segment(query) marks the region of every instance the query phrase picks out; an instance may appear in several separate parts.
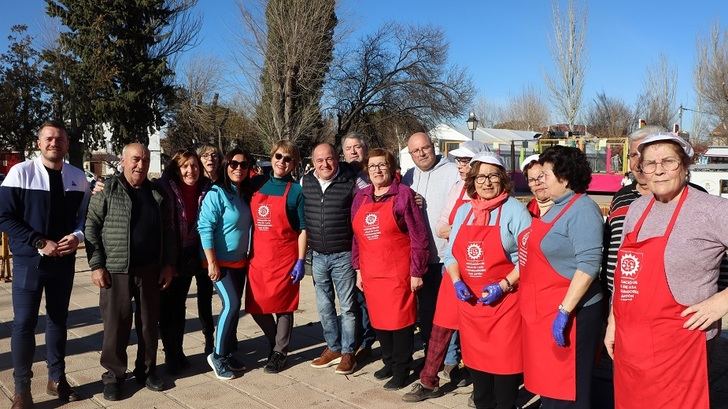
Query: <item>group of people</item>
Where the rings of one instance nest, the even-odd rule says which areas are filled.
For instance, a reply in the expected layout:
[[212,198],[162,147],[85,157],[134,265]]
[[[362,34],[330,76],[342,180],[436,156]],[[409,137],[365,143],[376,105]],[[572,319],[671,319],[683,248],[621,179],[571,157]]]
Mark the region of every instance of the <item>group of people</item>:
[[[399,178],[396,158],[384,148],[368,149],[363,138],[353,133],[341,139],[344,163],[333,144],[321,143],[311,153],[313,170],[296,180],[292,175],[302,158],[296,145],[281,140],[271,148],[271,172],[255,176],[251,154],[235,147],[223,155],[211,146],[175,153],[160,179],[148,181],[149,151],[142,144],[129,144],[122,149],[121,174],[106,181],[91,194],[83,172],[63,162],[69,143],[62,123],[47,122],[38,133],[39,158],[14,166],[0,188],[0,229],[9,233],[14,257],[13,305],[15,316],[12,339],[15,392],[13,408],[32,408],[30,385],[34,332],[42,293],[47,297],[48,392],[67,402],[81,398],[64,378],[66,323],[77,246],[84,239],[93,283],[98,286],[104,331],[101,358],[105,399],[121,400],[127,368],[126,348],[134,319],[139,342],[133,378],[151,390],[163,390],[164,384],[156,369],[157,342],[161,337],[167,370],[174,376],[189,365],[183,346],[186,299],[194,276],[207,361],[218,379],[232,379],[245,369],[236,335],[241,308],[251,315],[268,340],[267,374],[285,370],[308,249],[312,254],[312,276],[326,348],[309,365],[349,375],[368,357],[375,339],[379,341],[383,366],[373,373],[390,390],[403,389],[411,372],[417,326],[426,354],[419,381],[402,399],[411,403],[443,395],[439,381],[462,362],[473,382],[472,405],[477,408],[514,408],[520,385],[540,397],[543,408],[590,408],[592,368],[603,344],[614,361],[615,402],[618,408],[657,407],[709,408],[708,367],[722,317],[728,313],[728,290],[718,291],[719,266],[728,246],[727,200],[709,195],[688,184],[693,148],[679,136],[650,127],[631,134],[628,155],[636,182],[617,193],[605,225],[599,206],[586,193],[592,171],[583,151],[558,144],[526,159],[520,166],[534,197],[526,206],[513,196],[513,182],[502,158],[477,141],[466,142],[446,156],[437,155],[432,141],[426,133],[414,133],[406,143],[415,166]],[[223,305],[216,326],[212,316],[213,286]]]

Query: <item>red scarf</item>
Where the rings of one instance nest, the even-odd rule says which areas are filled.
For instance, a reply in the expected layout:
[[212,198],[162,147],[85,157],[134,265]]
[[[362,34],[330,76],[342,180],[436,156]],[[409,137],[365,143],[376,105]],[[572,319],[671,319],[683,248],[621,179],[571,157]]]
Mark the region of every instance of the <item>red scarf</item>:
[[490,213],[493,209],[497,208],[501,205],[508,199],[509,195],[507,192],[503,192],[492,199],[483,199],[478,196],[470,201],[472,205],[474,218],[475,217],[473,225],[485,226],[489,225]]

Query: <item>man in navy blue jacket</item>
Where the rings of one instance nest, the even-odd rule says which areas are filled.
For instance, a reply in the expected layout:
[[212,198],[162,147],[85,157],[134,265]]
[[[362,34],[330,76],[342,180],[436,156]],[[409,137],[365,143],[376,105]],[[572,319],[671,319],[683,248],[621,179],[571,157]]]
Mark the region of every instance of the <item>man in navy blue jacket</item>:
[[30,388],[35,341],[34,331],[37,323],[41,298],[45,290],[46,302],[46,340],[48,375],[47,393],[65,401],[79,400],[79,396],[69,385],[65,377],[65,361],[68,308],[75,270],[75,255],[78,245],[84,240],[83,229],[89,197],[89,185],[82,170],[63,162],[68,150],[68,138],[63,122],[48,121],[40,127],[37,140],[40,156],[13,166],[0,187],[0,229],[8,234],[13,255],[13,271],[12,298],[14,317],[11,342],[15,394],[12,409],[30,408],[33,404]]

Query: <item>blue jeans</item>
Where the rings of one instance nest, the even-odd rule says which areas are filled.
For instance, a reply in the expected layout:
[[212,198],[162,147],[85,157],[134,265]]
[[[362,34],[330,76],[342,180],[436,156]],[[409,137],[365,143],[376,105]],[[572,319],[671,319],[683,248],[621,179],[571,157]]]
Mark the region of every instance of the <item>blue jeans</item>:
[[[356,342],[356,310],[358,306],[355,292],[356,284],[356,273],[351,264],[351,252],[342,252],[330,254],[322,254],[314,251],[312,261],[312,273],[315,286],[317,307],[325,340],[329,349],[335,352],[348,353],[353,353]],[[337,316],[335,304],[335,295],[338,296],[341,313],[341,325]]]
[[357,318],[357,348],[371,348],[376,338],[376,334],[371,325],[365,298],[363,292],[357,288],[355,288],[360,315]]
[[459,364],[461,356],[461,352],[459,338],[459,332],[455,331],[452,336],[450,340],[444,362],[445,365],[455,365]]

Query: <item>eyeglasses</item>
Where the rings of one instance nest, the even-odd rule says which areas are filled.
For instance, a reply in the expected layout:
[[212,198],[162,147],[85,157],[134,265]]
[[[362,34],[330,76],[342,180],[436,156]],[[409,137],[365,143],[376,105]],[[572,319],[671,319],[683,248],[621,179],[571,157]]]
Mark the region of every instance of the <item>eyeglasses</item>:
[[462,165],[466,165],[469,164],[472,159],[473,158],[465,157],[459,157],[455,158],[455,160],[458,164]]
[[500,175],[496,174],[487,174],[489,175],[482,174],[478,174],[474,179],[475,183],[479,184],[483,184],[488,180],[491,184],[495,184],[500,182]]
[[378,164],[372,164],[367,167],[370,172],[380,170],[386,170],[388,167],[389,166],[385,163],[380,163]]
[[431,150],[433,147],[433,145],[427,145],[417,149],[409,151],[409,154],[412,155],[420,155],[425,152]]
[[529,186],[531,185],[540,184],[544,182],[545,180],[545,173],[541,172],[536,178],[527,178],[527,182]]
[[210,158],[215,159],[219,157],[220,156],[216,153],[205,153],[200,156],[203,158]]
[[230,160],[228,164],[229,167],[234,170],[240,167],[244,169],[249,167],[248,166],[249,162],[247,161],[240,161]]
[[274,157],[276,160],[281,160],[285,163],[291,163],[293,159],[291,156],[284,155],[280,153],[276,153],[275,152]]
[[664,171],[673,171],[677,170],[681,163],[680,159],[674,158],[667,158],[660,161],[649,161],[643,162],[640,166],[641,171],[645,174],[651,174],[657,171],[657,164],[661,165]]

